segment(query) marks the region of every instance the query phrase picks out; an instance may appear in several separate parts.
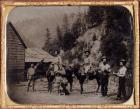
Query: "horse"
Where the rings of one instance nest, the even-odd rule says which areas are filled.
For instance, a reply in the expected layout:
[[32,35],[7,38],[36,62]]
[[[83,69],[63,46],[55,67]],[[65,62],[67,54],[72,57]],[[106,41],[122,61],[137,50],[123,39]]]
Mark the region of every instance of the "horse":
[[[67,81],[70,85],[70,89],[69,89],[71,93],[72,91],[73,77],[73,69],[69,66],[62,65],[62,67],[57,71],[59,72],[54,72],[52,76],[49,70],[47,74],[51,76],[47,76],[51,79],[48,79],[48,89],[50,92],[51,94],[52,88],[53,83],[56,82],[58,86],[58,94],[59,92],[59,87],[61,82],[60,82],[63,77],[65,77]],[[53,82],[54,79],[56,81]]]
[[98,92],[101,85],[101,75],[97,69],[89,72],[86,74],[85,75],[83,66],[77,65],[78,66],[74,68],[74,73],[76,77],[79,81],[80,87],[80,93],[83,94],[83,85],[86,79],[91,80],[92,80],[96,79],[98,87],[97,86],[96,92]]
[[70,66],[63,66],[65,70],[65,76],[68,81],[68,82],[70,85],[70,89],[69,89],[71,93],[72,91],[72,87],[73,83],[74,73],[73,68]]
[[[35,84],[36,80],[44,77],[47,78],[48,82],[48,92],[50,92],[51,94],[52,90],[53,83],[56,77],[56,71],[55,73],[52,69],[51,71],[50,68],[51,62],[49,62],[47,66],[44,62],[41,66],[43,67],[40,69],[39,68],[39,67],[36,68],[34,76],[33,74],[31,78],[29,81],[27,90],[28,92],[31,84],[32,83],[33,83],[32,87],[34,92],[35,90]],[[70,85],[70,91],[72,91],[73,75],[72,77],[73,73],[72,68],[68,69],[68,67],[63,65],[62,68],[65,72],[65,76],[68,81],[68,82]],[[61,70],[60,73],[61,75]],[[54,73],[53,75],[51,74]]]
[[49,81],[50,79],[49,80],[50,76],[48,73],[47,75],[49,67],[51,63],[51,62],[46,63],[42,62],[44,63],[39,63],[39,64],[35,70],[35,72],[32,76],[28,83],[27,91],[29,91],[31,83],[32,83],[32,90],[35,91],[35,84],[36,80],[46,77],[44,78],[47,78]]

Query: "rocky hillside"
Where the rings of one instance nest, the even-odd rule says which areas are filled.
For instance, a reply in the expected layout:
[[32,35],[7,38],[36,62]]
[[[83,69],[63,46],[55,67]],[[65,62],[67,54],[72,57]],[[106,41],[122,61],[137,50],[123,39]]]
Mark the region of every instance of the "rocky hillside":
[[71,49],[71,53],[73,56],[75,61],[75,58],[77,58],[82,61],[83,57],[83,54],[85,50],[89,50],[91,54],[92,60],[93,58],[92,62],[96,65],[97,65],[99,61],[101,56],[102,56],[101,49],[100,50],[101,46],[101,40],[102,36],[104,33],[104,26],[105,26],[103,22],[102,24],[96,27],[89,29],[81,36],[80,35],[78,39],[77,37],[76,43],[77,43],[75,47]]

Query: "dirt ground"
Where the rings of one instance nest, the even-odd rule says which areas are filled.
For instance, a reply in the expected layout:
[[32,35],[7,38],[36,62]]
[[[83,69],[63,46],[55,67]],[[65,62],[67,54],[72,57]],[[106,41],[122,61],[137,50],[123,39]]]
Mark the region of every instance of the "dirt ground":
[[[37,80],[36,83],[35,87],[36,91],[33,92],[32,89],[32,87],[30,87],[30,91],[28,93],[27,90],[27,86],[28,82],[21,82],[18,84],[12,85],[11,89],[10,87],[8,92],[9,94],[11,99],[15,102],[21,104],[118,104],[123,102],[125,101],[119,100],[114,100],[116,99],[118,83],[116,78],[112,77],[110,77],[108,88],[108,96],[105,97],[101,96],[101,92],[97,93],[96,94],[97,84],[96,80],[91,80],[84,84],[84,92],[81,96],[80,92],[80,88],[78,80],[74,80],[73,87],[73,91],[69,93],[71,94],[67,96],[63,95],[59,95],[57,92],[56,84],[54,84],[52,93],[49,93],[47,90],[47,81],[45,78],[42,80]],[[67,88],[69,89],[69,84]]]

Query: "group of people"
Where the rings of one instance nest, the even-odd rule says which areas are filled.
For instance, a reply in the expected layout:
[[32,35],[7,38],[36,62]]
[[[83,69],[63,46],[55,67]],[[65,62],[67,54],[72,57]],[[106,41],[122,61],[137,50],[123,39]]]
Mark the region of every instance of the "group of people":
[[[63,68],[61,56],[59,55],[59,51],[57,51],[59,50],[55,51],[55,58],[53,62],[52,63],[49,68],[51,75],[57,75],[58,79],[57,79],[59,84],[61,83],[62,85],[63,86],[59,85],[60,87],[60,90],[61,88],[60,92],[63,92],[63,90],[67,91],[66,86],[67,86],[67,82],[62,80],[65,80],[64,75],[65,72],[64,71],[62,68]],[[103,56],[100,63],[99,62],[98,71],[99,72],[101,76],[100,75],[101,85],[101,92],[102,96],[107,96],[108,88],[109,77],[111,72],[111,68],[107,61],[107,58],[104,56]],[[126,98],[125,83],[125,78],[127,70],[126,65],[125,67],[126,61],[123,59],[121,59],[119,65],[120,65],[117,73],[112,72],[114,73],[113,74],[117,76],[118,78],[119,76],[119,83],[118,90],[117,99],[122,99],[122,96],[124,100]],[[82,64],[83,66],[84,71],[82,75],[86,75],[86,79],[88,80],[88,73],[91,71],[92,67],[92,57],[90,55],[90,51],[88,50],[87,49],[84,53],[84,63]],[[34,74],[35,70],[36,69],[38,65],[34,66],[32,63],[31,66],[28,70],[29,80],[33,74]],[[59,74],[63,75],[64,76],[60,76]],[[61,72],[58,71],[62,70],[61,71]],[[68,92],[67,94],[69,94]]]
[[[111,72],[111,68],[107,61],[107,58],[104,56],[103,56],[100,63],[99,62],[98,71],[101,75],[100,79],[101,83],[101,92],[102,96],[107,96],[108,89],[109,77]],[[117,73],[113,72],[113,76],[114,75],[118,77],[119,77],[118,91],[117,98],[115,99],[119,100],[122,99],[126,99],[125,81],[126,74],[127,70],[126,63],[125,59],[121,59],[119,63],[119,68]],[[84,66],[85,70],[85,74],[89,72],[92,67],[91,64],[92,66],[91,60],[92,60],[90,56],[90,51],[85,51]]]
[[[125,65],[126,63],[124,59],[121,59],[119,63],[119,69],[117,73],[112,72],[114,73],[113,74],[117,76],[118,78],[119,76],[119,83],[118,90],[117,99],[122,99],[123,96],[123,99],[126,99],[126,95],[125,84],[125,78],[127,70],[126,66]],[[107,59],[104,57],[103,57],[101,62],[99,66],[102,76],[101,77],[101,94],[104,96],[108,95],[107,94],[108,89],[109,75],[111,71],[110,66],[107,62]]]

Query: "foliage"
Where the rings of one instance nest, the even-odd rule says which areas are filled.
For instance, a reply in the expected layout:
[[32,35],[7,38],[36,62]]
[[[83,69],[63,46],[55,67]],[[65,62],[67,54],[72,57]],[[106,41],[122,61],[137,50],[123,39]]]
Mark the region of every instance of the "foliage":
[[[115,65],[117,64],[119,60],[123,58],[127,60],[129,64],[128,66],[129,66],[133,63],[132,62],[131,58],[133,54],[132,52],[133,42],[132,44],[133,39],[132,22],[132,18],[130,12],[125,8],[121,6],[112,6],[108,7],[104,6],[90,6],[87,12],[88,13],[80,13],[76,15],[76,18],[70,27],[69,18],[67,14],[64,15],[63,19],[63,23],[62,25],[58,25],[56,29],[56,35],[57,37],[53,40],[49,39],[50,34],[48,29],[47,28],[46,39],[47,39],[44,48],[47,52],[53,51],[56,49],[63,49],[64,51],[64,57],[70,60],[77,58],[82,61],[83,51],[88,47],[91,51],[91,56],[92,54],[95,60],[100,58],[101,54],[106,56],[110,61],[111,65]],[[82,41],[76,41],[80,39],[81,38],[85,39]],[[93,50],[97,48],[99,49],[97,50]],[[93,52],[96,51],[95,53]]]
[[50,31],[48,27],[46,30],[46,36],[45,34],[46,40],[45,44],[43,48],[45,51],[51,52],[50,51],[50,46],[49,48],[50,44],[50,40],[51,40],[50,34],[51,36]]
[[[102,53],[112,60],[112,63],[118,63],[120,59],[124,58],[127,62],[130,59],[132,54],[130,50],[133,47],[131,46],[130,46],[133,40],[132,38],[131,21],[130,23],[131,16],[129,12],[126,8],[122,7],[105,7],[106,11],[106,17],[107,23],[106,32],[105,36],[102,37],[102,43],[101,47]],[[130,40],[131,38],[131,42]]]
[[104,8],[102,7],[94,6],[90,6],[88,10],[86,19],[89,26],[89,28],[93,28],[93,27],[101,24],[104,19],[105,15],[104,17]]

